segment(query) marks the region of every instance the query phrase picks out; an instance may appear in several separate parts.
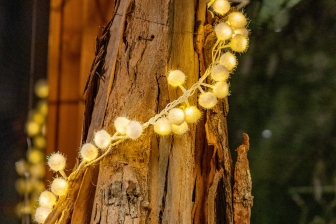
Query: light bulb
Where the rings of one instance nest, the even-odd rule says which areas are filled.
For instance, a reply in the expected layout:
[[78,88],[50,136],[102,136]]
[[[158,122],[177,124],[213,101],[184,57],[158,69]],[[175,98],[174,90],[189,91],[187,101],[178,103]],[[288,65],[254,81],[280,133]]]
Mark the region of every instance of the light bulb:
[[41,224],[43,224],[49,215],[52,211],[52,209],[48,207],[40,207],[36,209],[35,217],[35,221]]
[[232,38],[230,43],[229,45],[232,50],[236,52],[243,52],[247,50],[248,44],[248,38],[245,36],[238,34]]
[[216,0],[213,5],[213,8],[215,12],[221,15],[223,15],[227,13],[230,9],[230,3],[226,0]]
[[66,160],[65,156],[58,152],[53,154],[48,158],[48,165],[50,168],[52,170],[56,172],[64,169],[66,165]]
[[29,168],[30,175],[37,178],[44,178],[45,174],[46,170],[45,172],[45,167],[43,163],[38,163],[36,164],[32,164]]
[[31,137],[37,135],[40,131],[40,125],[37,123],[33,121],[29,121],[28,123],[27,121],[26,127],[27,135]]
[[211,71],[211,78],[216,81],[226,81],[229,77],[229,71],[224,65],[218,64],[214,66]]
[[247,37],[249,33],[249,31],[245,28],[241,28],[239,29],[235,29],[234,32],[235,35],[238,34],[242,35]]
[[44,115],[47,115],[48,109],[47,101],[45,100],[39,100],[37,104],[37,108],[40,113]]
[[46,190],[42,192],[39,197],[38,202],[39,200],[39,205],[42,207],[47,207],[52,208],[55,204],[57,199],[55,195],[51,192]]
[[126,127],[126,136],[132,139],[133,140],[135,140],[139,138],[142,134],[143,130],[142,126],[139,122],[135,121],[130,121],[128,125]]
[[106,149],[110,143],[111,139],[111,136],[104,130],[99,130],[101,131],[97,131],[94,136],[94,140],[93,140],[97,147],[101,149]]
[[35,93],[38,97],[42,98],[46,98],[48,96],[49,90],[47,81],[43,79],[40,80],[39,79],[35,85]]
[[176,87],[180,85],[183,85],[185,81],[186,77],[184,73],[182,71],[178,70],[172,70],[174,71],[170,71],[170,72],[167,79],[168,79],[168,83],[173,86]]
[[219,23],[219,24],[215,26],[215,31],[216,35],[219,40],[224,41],[230,39],[232,37],[233,31],[231,27],[231,26],[226,23]]
[[55,195],[60,196],[65,195],[68,189],[68,184],[66,180],[62,178],[55,178],[52,183],[50,187],[51,190]]
[[188,131],[188,124],[184,121],[182,124],[178,125],[172,124],[172,131],[174,134],[181,135]]
[[154,127],[154,132],[156,132],[158,134],[163,136],[168,135],[170,134],[172,130],[172,129],[171,125],[172,126],[170,122],[167,118],[164,117],[159,119],[155,122]]
[[233,12],[228,15],[228,20],[231,26],[235,28],[236,29],[242,28],[246,26],[247,24],[247,20],[245,16],[240,12]]
[[44,156],[43,152],[39,150],[35,149],[31,149],[27,151],[27,155],[28,161],[32,163],[36,163],[43,162]]
[[229,71],[233,70],[237,65],[237,60],[235,55],[230,52],[225,52],[227,53],[222,54],[219,61],[220,64],[225,66]]
[[91,161],[97,158],[99,153],[98,149],[92,144],[90,143],[86,143],[81,146],[80,154],[81,156],[84,161]]
[[114,123],[114,125],[116,129],[119,133],[124,135],[126,132],[126,126],[129,124],[130,120],[125,117],[120,117],[116,118],[116,119]]
[[207,109],[209,109],[213,107],[217,104],[217,100],[216,96],[212,93],[211,92],[208,92],[200,94],[198,101],[201,106]]
[[46,147],[46,138],[42,135],[38,135],[34,137],[33,140],[33,145],[38,148],[42,149]]
[[168,119],[172,124],[179,125],[183,123],[185,119],[184,111],[182,109],[178,108],[175,108],[171,109],[168,113],[167,119],[168,117]]
[[23,176],[25,172],[29,171],[28,170],[28,166],[27,162],[23,159],[21,159],[15,163],[15,168],[17,173],[21,176]]
[[214,84],[213,92],[217,98],[224,98],[228,95],[229,91],[229,85],[225,82],[218,82]]
[[184,110],[185,116],[185,121],[188,123],[195,123],[200,119],[201,115],[202,115],[200,110],[196,107],[194,106],[190,106],[184,109],[186,110]]

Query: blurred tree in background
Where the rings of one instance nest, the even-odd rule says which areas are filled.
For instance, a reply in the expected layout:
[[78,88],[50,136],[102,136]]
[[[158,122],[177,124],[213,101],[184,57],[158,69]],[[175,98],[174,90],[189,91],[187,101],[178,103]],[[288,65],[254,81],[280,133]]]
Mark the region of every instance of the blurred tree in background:
[[252,223],[258,224],[297,223],[336,223],[335,195],[336,183],[336,125],[335,121],[336,113],[336,22],[336,0],[312,0],[308,1],[292,0],[272,0],[256,1],[252,0],[246,9],[251,21],[250,50],[241,57],[238,69],[232,77],[231,84],[232,95],[229,99],[231,112],[229,116],[230,144],[233,149],[241,142],[240,136],[243,131],[249,133],[251,140],[250,163],[253,182],[254,207],[252,213]]

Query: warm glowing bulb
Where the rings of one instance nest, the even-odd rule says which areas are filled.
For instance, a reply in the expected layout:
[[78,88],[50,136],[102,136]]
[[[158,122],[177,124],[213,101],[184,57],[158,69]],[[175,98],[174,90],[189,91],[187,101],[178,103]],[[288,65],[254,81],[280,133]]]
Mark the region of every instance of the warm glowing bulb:
[[60,196],[65,195],[67,191],[68,187],[68,184],[66,180],[62,178],[55,178],[52,183],[50,187],[51,190],[55,195]]
[[28,136],[31,136],[29,137],[37,135],[40,131],[40,125],[37,123],[33,121],[28,121],[30,122],[27,122],[26,127],[26,129]]
[[52,208],[55,204],[57,199],[55,195],[51,192],[46,190],[42,192],[39,197],[38,202],[39,200],[39,205],[43,207],[47,207]]
[[248,46],[248,38],[245,36],[238,34],[232,38],[230,43],[229,45],[233,51],[238,52],[242,52],[246,51],[246,50]]
[[47,81],[43,79],[42,79],[38,81],[37,82],[35,85],[35,93],[38,97],[42,98],[46,98],[48,95],[49,90]]
[[143,130],[143,128],[141,124],[139,122],[135,121],[130,121],[126,128],[126,136],[134,140],[138,139],[142,134]]
[[168,119],[172,124],[179,125],[183,123],[185,119],[184,111],[182,109],[178,108],[175,108],[171,109],[168,113],[167,119],[168,117]]
[[241,28],[239,29],[235,29],[234,32],[235,35],[238,34],[242,35],[247,37],[249,33],[249,31],[245,28]]
[[35,220],[36,222],[41,224],[44,223],[47,218],[52,211],[52,209],[48,207],[40,207],[36,209],[35,218]]
[[172,131],[174,134],[181,135],[188,131],[188,124],[184,121],[182,124],[178,125],[172,124]]
[[201,106],[207,109],[209,109],[213,107],[217,104],[217,100],[216,96],[212,93],[211,92],[208,92],[200,94],[198,101]]
[[167,118],[164,117],[159,119],[155,122],[154,127],[154,131],[158,134],[163,136],[168,135],[170,134],[172,130],[172,129],[171,125],[172,126],[170,122]]
[[45,174],[46,170],[45,172],[45,167],[43,163],[36,163],[38,164],[34,164],[29,167],[29,171],[31,176],[38,178],[44,178]]
[[43,162],[44,156],[43,152],[39,150],[35,149],[32,149],[27,151],[27,155],[28,161],[32,163],[36,163]]
[[20,176],[24,175],[24,173],[28,171],[28,166],[27,162],[23,159],[21,159],[15,163],[15,167],[16,171]]
[[188,123],[195,123],[200,119],[201,115],[202,115],[200,110],[196,107],[194,106],[190,106],[186,108],[185,107],[184,113],[185,111],[185,121]]
[[237,29],[245,27],[247,24],[247,20],[245,16],[240,12],[233,12],[228,15],[228,20],[231,26]]
[[213,5],[213,8],[215,12],[221,15],[223,15],[229,11],[230,9],[230,3],[226,0],[216,0]]
[[216,65],[212,68],[211,73],[211,78],[216,81],[226,81],[229,77],[229,70],[224,66],[220,64],[219,64],[217,65]]
[[178,70],[172,70],[174,71],[170,71],[170,72],[167,79],[168,79],[168,83],[173,86],[176,87],[183,84],[185,81],[186,77],[184,73],[182,71]]
[[38,101],[37,105],[38,111],[44,115],[46,115],[48,111],[48,107],[47,102],[46,100],[42,100]]
[[237,65],[237,60],[235,55],[230,52],[227,52],[222,55],[221,56],[219,62],[220,64],[225,66],[229,71],[233,70]]
[[48,158],[48,164],[51,170],[55,171],[56,172],[64,169],[66,165],[66,160],[65,156],[58,152],[53,154]]
[[99,130],[101,131],[97,131],[94,136],[94,140],[93,140],[97,147],[101,149],[106,149],[110,143],[111,139],[111,136],[104,130]]
[[225,82],[218,82],[214,85],[213,92],[217,98],[224,98],[228,95],[229,91],[229,85]]
[[40,125],[44,123],[45,123],[45,115],[38,111],[34,110],[32,111],[30,111],[29,114],[29,119],[35,122]]
[[42,149],[46,147],[46,138],[42,135],[38,135],[34,137],[33,140],[33,145],[37,147],[38,148]]
[[126,126],[129,124],[130,120],[125,117],[120,117],[116,118],[116,119],[114,123],[114,125],[116,129],[119,133],[124,135],[126,132]]
[[98,149],[92,144],[90,143],[85,143],[87,144],[83,144],[81,148],[80,153],[81,156],[84,161],[91,161],[97,158],[99,153]]
[[219,24],[215,26],[215,32],[218,39],[224,41],[230,39],[232,37],[233,31],[231,27],[231,26],[226,23],[219,23]]

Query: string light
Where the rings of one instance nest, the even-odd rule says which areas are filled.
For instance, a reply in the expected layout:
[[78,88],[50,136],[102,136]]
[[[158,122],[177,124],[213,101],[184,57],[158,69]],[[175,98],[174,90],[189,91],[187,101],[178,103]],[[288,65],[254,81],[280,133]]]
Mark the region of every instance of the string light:
[[143,130],[143,128],[141,124],[139,122],[135,121],[129,121],[131,122],[127,125],[126,130],[126,136],[131,139],[134,140],[138,139],[142,134]]
[[232,38],[230,43],[229,45],[233,51],[238,52],[245,52],[247,50],[248,44],[248,38],[245,36],[238,34]]
[[247,20],[245,16],[240,12],[233,12],[228,15],[228,21],[232,27],[236,28],[234,29],[244,28],[247,24]]
[[213,88],[213,92],[216,97],[221,99],[226,97],[227,95],[228,97],[229,89],[229,85],[225,82],[219,82],[215,83],[215,84]]
[[184,111],[182,109],[178,108],[174,108],[170,110],[167,117],[168,119],[172,124],[179,125],[183,123],[185,119]]
[[237,60],[235,55],[230,52],[225,52],[225,53],[221,55],[219,62],[220,64],[225,66],[229,71],[232,71],[237,65]]
[[185,111],[185,121],[188,123],[196,123],[200,118],[202,114],[200,110],[196,107],[194,106],[190,106],[186,108],[185,107],[184,113]]
[[83,160],[87,162],[90,161],[91,161],[97,158],[99,153],[98,149],[92,144],[91,143],[87,143],[81,146],[80,154]]
[[114,125],[118,133],[123,134],[123,135],[126,134],[126,128],[127,126],[130,122],[130,120],[125,117],[120,117],[116,118],[116,119],[114,123]]
[[35,217],[35,221],[41,224],[44,223],[49,214],[52,212],[52,209],[48,207],[40,207],[36,209]]
[[225,14],[229,11],[231,6],[230,7],[230,3],[226,0],[216,0],[213,5],[213,8],[216,13],[220,15],[224,15]]
[[217,65],[216,65],[212,68],[211,73],[211,78],[215,81],[226,81],[229,77],[230,74],[229,71],[224,65],[219,64]]
[[58,152],[51,154],[48,159],[48,165],[52,171],[53,170],[55,172],[60,171],[65,169],[66,164],[66,160],[65,156],[60,153],[61,152]]
[[176,87],[184,84],[186,77],[184,73],[182,71],[178,70],[172,70],[174,71],[170,71],[170,72],[167,79],[168,83],[173,86]]
[[51,192],[46,190],[47,191],[43,191],[40,195],[38,201],[39,201],[39,205],[42,207],[47,207],[52,208],[55,204],[57,199],[55,195]]
[[165,136],[170,134],[172,130],[172,129],[171,125],[172,126],[170,122],[167,118],[163,117],[163,118],[158,119],[154,125],[154,132],[155,132],[160,135]]
[[215,26],[215,32],[218,39],[219,40],[224,41],[230,39],[232,37],[233,31],[231,27],[231,26],[226,23],[219,23],[219,24]]
[[50,187],[51,191],[56,195],[59,196],[65,195],[67,192],[68,188],[68,184],[66,180],[62,178],[55,178],[52,183]]
[[94,140],[93,140],[97,147],[101,149],[106,149],[110,143],[111,139],[111,136],[104,130],[100,130],[96,132],[94,136]]
[[187,123],[184,121],[182,124],[178,125],[172,124],[172,132],[177,135],[181,135],[188,131],[189,128]]
[[42,162],[44,158],[43,159],[44,155],[43,152],[39,150],[35,149],[31,149],[27,151],[27,157],[29,162],[34,163],[38,163]]
[[201,93],[199,97],[199,100],[198,101],[200,105],[206,109],[210,109],[216,105],[218,101],[216,97],[213,93],[209,92],[205,92],[207,93]]

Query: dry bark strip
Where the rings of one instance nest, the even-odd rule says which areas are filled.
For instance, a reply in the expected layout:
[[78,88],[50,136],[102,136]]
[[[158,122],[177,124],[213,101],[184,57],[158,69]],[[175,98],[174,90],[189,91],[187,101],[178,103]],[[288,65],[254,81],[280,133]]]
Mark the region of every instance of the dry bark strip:
[[251,215],[251,208],[253,204],[252,187],[252,181],[249,166],[249,162],[247,158],[247,154],[249,150],[250,145],[249,144],[249,136],[244,133],[243,136],[243,143],[237,149],[238,156],[237,161],[235,166],[234,179],[234,194],[233,192],[234,198],[233,200],[234,204],[234,224],[249,224]]

